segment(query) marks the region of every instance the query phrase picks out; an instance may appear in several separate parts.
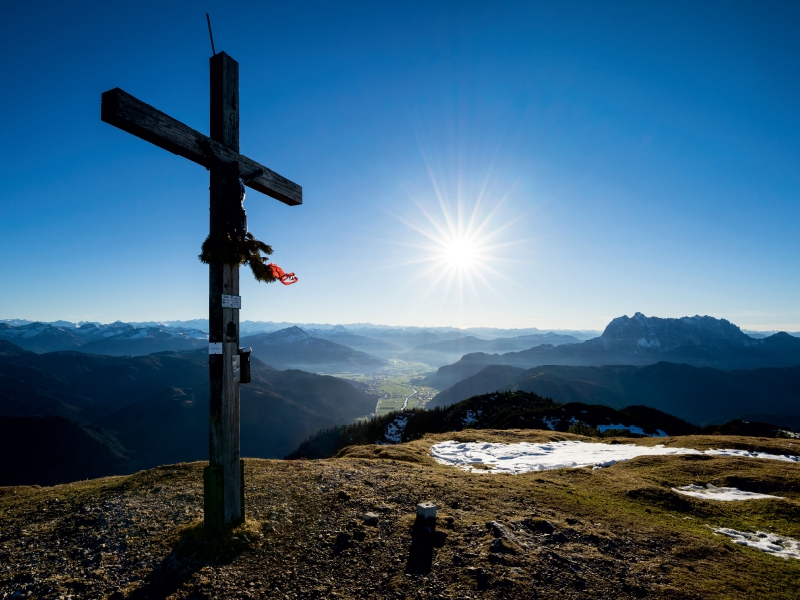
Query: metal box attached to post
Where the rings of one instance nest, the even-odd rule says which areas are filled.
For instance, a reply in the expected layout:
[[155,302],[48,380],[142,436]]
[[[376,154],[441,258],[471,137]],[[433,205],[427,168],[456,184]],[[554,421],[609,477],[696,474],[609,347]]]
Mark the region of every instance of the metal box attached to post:
[[247,349],[243,348],[239,348],[240,366],[240,383],[246,384],[251,382],[251,356],[252,348],[248,347]]

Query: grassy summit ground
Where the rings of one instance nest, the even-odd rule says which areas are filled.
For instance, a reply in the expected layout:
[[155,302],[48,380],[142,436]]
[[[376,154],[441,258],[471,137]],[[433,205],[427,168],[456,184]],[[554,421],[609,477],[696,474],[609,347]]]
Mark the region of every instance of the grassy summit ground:
[[[508,442],[595,439],[555,432],[482,430],[433,435],[398,446],[361,446],[344,449],[337,458],[315,461],[246,460],[247,522],[221,541],[207,539],[202,528],[202,463],[166,466],[125,477],[113,477],[46,488],[2,488],[0,492],[0,597],[15,597],[136,598],[616,598],[641,597],[664,598],[797,598],[800,563],[732,544],[730,539],[714,534],[708,526],[772,532],[800,539],[800,465],[770,460],[700,456],[642,457],[601,469],[580,468],[512,475],[470,473],[437,464],[429,455],[430,445],[443,440]],[[621,439],[622,443],[653,444],[698,448],[741,448],[783,454],[800,454],[800,440],[721,436],[691,436],[662,439]],[[787,499],[714,503],[672,493],[673,486],[710,483],[783,496]],[[440,507],[433,549],[412,539],[415,503],[430,500]],[[379,514],[376,525],[363,523],[367,511]],[[419,567],[430,561],[429,573]]]

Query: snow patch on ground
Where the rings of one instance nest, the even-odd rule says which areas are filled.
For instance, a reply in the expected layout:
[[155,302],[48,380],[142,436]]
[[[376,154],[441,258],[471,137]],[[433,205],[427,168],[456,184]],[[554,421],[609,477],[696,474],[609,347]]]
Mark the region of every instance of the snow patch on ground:
[[403,433],[408,421],[408,417],[404,416],[398,416],[387,425],[384,434],[385,443],[390,444],[401,444]]
[[800,541],[788,537],[780,536],[759,531],[755,533],[743,532],[727,528],[714,528],[713,532],[732,538],[733,543],[755,548],[776,556],[779,556],[785,559],[792,558],[800,560]]
[[[575,441],[553,442],[538,444],[524,442],[515,444],[445,441],[432,446],[431,453],[437,462],[475,472],[508,473],[514,474],[562,468],[575,468],[587,466],[605,467],[640,456],[665,456],[687,454],[700,454],[780,460],[800,464],[800,456],[783,456],[765,453],[728,449],[713,449],[702,452],[694,449],[659,446],[649,447],[630,444],[609,444]],[[475,468],[477,464],[488,468]]]
[[724,501],[739,501],[757,499],[781,499],[781,497],[752,492],[743,491],[733,487],[717,487],[709,483],[705,486],[693,485],[683,486],[679,488],[672,488],[672,491],[689,496],[702,499]]
[[709,449],[704,452],[704,454],[715,456],[726,456],[748,458],[756,458],[782,460],[788,462],[792,462],[796,464],[800,464],[800,456],[790,455],[778,455],[761,452],[753,452],[744,450],[724,449]]
[[782,432],[788,436],[788,437],[797,439],[800,438],[800,433],[790,431],[786,430],[782,430]]

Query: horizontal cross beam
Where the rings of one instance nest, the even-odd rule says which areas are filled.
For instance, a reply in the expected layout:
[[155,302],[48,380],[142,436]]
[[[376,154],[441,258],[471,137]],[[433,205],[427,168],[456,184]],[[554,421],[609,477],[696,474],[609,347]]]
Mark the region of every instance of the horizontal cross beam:
[[209,169],[215,167],[220,161],[227,162],[238,161],[246,186],[289,205],[298,205],[302,203],[302,187],[254,161],[230,149],[125,92],[118,87],[102,93],[101,119],[106,122],[173,153],[186,158]]

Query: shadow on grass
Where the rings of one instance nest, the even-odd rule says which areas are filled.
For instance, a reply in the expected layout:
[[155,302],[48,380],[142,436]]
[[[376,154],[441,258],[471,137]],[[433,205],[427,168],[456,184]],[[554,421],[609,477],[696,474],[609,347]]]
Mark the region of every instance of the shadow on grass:
[[197,572],[207,566],[218,566],[230,563],[243,553],[257,548],[263,536],[258,523],[249,521],[225,532],[221,535],[215,535],[208,532],[201,520],[180,529],[171,551],[146,577],[143,584],[128,593],[118,592],[110,596],[110,600],[135,600],[164,598],[174,593]]

